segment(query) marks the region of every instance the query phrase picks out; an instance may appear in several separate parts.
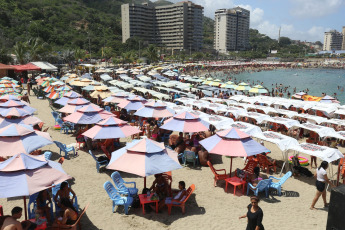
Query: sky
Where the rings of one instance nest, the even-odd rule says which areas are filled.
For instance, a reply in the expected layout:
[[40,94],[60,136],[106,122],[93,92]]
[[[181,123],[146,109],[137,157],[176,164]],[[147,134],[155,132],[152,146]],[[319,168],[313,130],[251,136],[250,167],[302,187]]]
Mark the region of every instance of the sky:
[[[213,19],[214,19],[214,13],[217,9],[230,8],[238,6],[242,7],[251,11],[250,20],[250,28],[258,29],[260,33],[265,34],[277,40],[279,32],[279,28],[281,28],[281,36],[285,36],[294,40],[309,41],[313,42],[320,41],[323,43],[324,37],[324,32],[334,29],[341,32],[344,25],[345,27],[345,0],[240,0],[190,0],[194,3],[204,6],[204,15]],[[182,0],[169,0],[172,2],[179,2]]]

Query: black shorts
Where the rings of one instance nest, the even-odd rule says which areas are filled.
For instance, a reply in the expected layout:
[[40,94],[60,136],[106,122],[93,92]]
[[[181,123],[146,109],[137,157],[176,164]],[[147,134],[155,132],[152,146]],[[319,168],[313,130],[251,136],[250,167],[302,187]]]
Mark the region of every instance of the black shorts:
[[325,185],[327,185],[323,182],[316,180],[316,187],[319,192],[323,192],[325,189]]

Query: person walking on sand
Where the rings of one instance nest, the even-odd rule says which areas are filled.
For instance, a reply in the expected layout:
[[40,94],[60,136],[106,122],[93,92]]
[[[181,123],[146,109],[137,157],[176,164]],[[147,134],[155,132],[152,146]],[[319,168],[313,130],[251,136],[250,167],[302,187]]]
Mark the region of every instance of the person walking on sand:
[[328,207],[328,203],[326,201],[326,183],[327,183],[332,186],[330,187],[335,187],[330,181],[327,176],[327,172],[326,171],[328,167],[328,163],[327,161],[323,161],[317,170],[314,176],[317,178],[316,182],[316,186],[317,190],[316,194],[313,200],[310,208],[311,210],[315,210],[315,205],[321,195],[323,195],[322,196],[324,203],[324,207]]
[[262,224],[263,217],[263,213],[262,209],[258,206],[259,200],[260,199],[256,196],[251,196],[250,199],[251,203],[247,206],[248,210],[247,214],[244,215],[239,217],[239,219],[246,218],[247,216],[248,221],[247,225],[246,230],[264,230],[264,226]]

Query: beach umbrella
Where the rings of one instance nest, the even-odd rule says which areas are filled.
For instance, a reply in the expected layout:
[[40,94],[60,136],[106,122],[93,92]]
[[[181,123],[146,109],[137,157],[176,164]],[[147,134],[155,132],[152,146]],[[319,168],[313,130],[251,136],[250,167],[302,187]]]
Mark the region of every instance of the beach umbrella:
[[4,95],[0,97],[0,101],[5,101],[3,102],[11,100],[14,101],[20,101],[19,97],[18,96],[8,95]]
[[338,102],[338,103],[340,102],[336,101],[336,99],[328,95],[324,96],[320,101],[320,102],[327,103],[331,103]]
[[20,153],[22,154],[17,154],[5,161],[0,163],[0,198],[4,198],[19,197],[23,196],[24,202],[25,219],[27,219],[26,196],[29,196],[46,189],[50,188],[54,185],[59,184],[67,180],[72,179],[72,177],[66,174],[59,163],[52,161],[46,161],[43,156],[33,156]]
[[42,132],[33,130],[32,126],[27,125],[23,124],[12,124],[0,129],[0,156],[12,156],[19,153],[26,153],[28,154],[44,146],[48,145],[53,144],[53,142],[48,132]]
[[95,98],[102,97],[100,98],[104,99],[112,95],[112,93],[107,86],[103,85],[99,86],[96,86],[94,87],[95,91],[89,95],[93,98]]
[[166,105],[159,102],[152,101],[145,104],[144,103],[144,107],[141,108],[134,113],[134,115],[142,117],[153,118],[161,118],[170,117],[174,115],[175,114],[174,110],[167,108],[167,106]]
[[50,98],[51,99],[55,99],[63,97],[64,93],[65,93],[64,91],[58,92],[53,90],[52,92],[46,95],[46,97]]
[[65,106],[58,110],[59,112],[64,113],[73,113],[85,106],[91,103],[87,100],[83,98],[77,98],[75,99],[70,99]]
[[11,108],[21,108],[31,113],[33,113],[37,110],[29,106],[27,102],[14,100],[9,100],[3,103],[0,103],[0,112],[6,109]]
[[222,83],[218,81],[213,81],[214,82],[210,82],[208,85],[212,86],[216,86],[217,87],[221,85]]
[[56,87],[60,87],[65,85],[65,83],[59,80],[54,82],[53,82],[49,85]]
[[137,128],[129,125],[127,122],[114,117],[110,117],[98,123],[94,126],[82,134],[83,135],[90,138],[95,139],[111,139],[128,137],[129,136],[140,133],[141,131]]
[[18,107],[12,107],[10,108],[0,108],[0,116],[4,117],[8,117],[12,116],[17,117],[24,117],[28,115],[32,115],[33,113],[34,112],[30,112],[22,108]]
[[72,88],[70,86],[66,85],[59,87],[55,89],[55,91],[62,92],[67,92],[72,90]]
[[61,105],[63,105],[63,106],[67,104],[67,102],[73,100],[71,99],[81,98],[82,96],[74,91],[70,91],[70,92],[65,93],[63,97],[55,101],[54,103]]
[[235,90],[242,91],[248,91],[252,88],[246,83],[243,82],[239,84],[238,85],[235,89]]
[[84,106],[86,107],[80,109],[73,113],[65,117],[64,120],[65,121],[71,122],[77,124],[94,124],[99,122],[100,121],[108,118],[113,116],[115,115],[102,109],[100,111],[97,107],[93,106]]
[[257,85],[255,86],[249,90],[249,93],[263,94],[268,93],[268,90],[264,88],[264,87],[260,85]]
[[127,111],[135,110],[135,111],[143,107],[145,102],[147,101],[143,98],[139,96],[130,96],[125,100],[119,103],[117,106],[124,109],[129,110]]
[[15,119],[11,119],[2,117],[0,117],[0,128],[2,128],[12,124],[17,124],[21,123],[22,124],[29,125],[33,126],[38,124],[42,122],[40,119],[34,116],[28,116],[19,118]]
[[152,175],[166,172],[182,168],[178,160],[178,153],[164,146],[164,143],[161,143],[145,138],[141,140],[134,140],[130,143],[129,143],[124,147],[116,151],[112,152],[111,160],[106,168],[108,169],[121,171],[137,175],[144,177],[144,187],[146,187],[146,177]]
[[199,118],[199,116],[188,112],[182,112],[167,120],[163,123],[165,124],[159,128],[173,131],[184,132],[196,132],[207,131],[209,128],[209,123]]
[[268,152],[269,150],[259,143],[254,140],[247,134],[235,128],[231,128],[223,131],[218,132],[214,135],[203,140],[199,142],[209,153],[227,156],[231,157],[230,174],[232,170],[232,157],[245,157],[251,156],[265,152]]
[[126,98],[128,98],[128,95],[125,94],[120,92],[121,93],[118,93],[114,94],[109,97],[108,97],[105,99],[101,101],[111,103],[118,104],[122,102],[125,101]]

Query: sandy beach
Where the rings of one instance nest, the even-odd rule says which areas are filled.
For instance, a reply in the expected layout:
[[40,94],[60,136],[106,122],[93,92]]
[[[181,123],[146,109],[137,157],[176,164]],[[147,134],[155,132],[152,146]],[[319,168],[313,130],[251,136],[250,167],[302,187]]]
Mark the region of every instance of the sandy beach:
[[[110,175],[112,171],[106,169],[97,174],[95,162],[90,155],[83,151],[78,151],[78,157],[72,156],[64,161],[63,166],[64,170],[75,179],[69,182],[77,195],[80,208],[84,208],[86,204],[91,203],[82,221],[82,229],[219,229],[246,229],[246,219],[239,220],[239,217],[247,212],[246,208],[249,203],[249,197],[242,194],[242,189],[237,189],[235,197],[233,193],[233,187],[229,186],[227,194],[225,190],[225,182],[218,183],[218,187],[213,187],[213,175],[209,167],[186,167],[172,172],[173,179],[172,188],[177,189],[178,182],[182,180],[186,182],[186,188],[195,183],[196,188],[186,205],[186,212],[183,216],[180,208],[173,208],[170,217],[166,208],[159,213],[151,212],[143,216],[141,207],[136,209],[131,208],[128,215],[124,214],[123,207],[118,208],[116,213],[112,213],[112,203],[103,187],[104,182],[111,181]],[[290,177],[283,187],[283,193],[280,198],[275,191],[271,191],[267,199],[262,192],[260,196],[261,200],[259,204],[264,213],[263,224],[266,229],[307,229],[322,230],[326,227],[328,211],[324,209],[321,197],[316,205],[317,211],[308,210],[316,191],[314,178],[308,178],[301,176],[297,178]],[[75,138],[68,134],[63,134],[53,129],[54,121],[47,100],[39,100],[34,96],[30,96],[31,106],[37,109],[36,116],[45,122],[44,128],[50,127],[48,131],[53,139],[68,145],[76,143]],[[17,198],[15,199],[0,199],[0,203],[4,209],[4,214],[8,215],[14,206],[23,206],[23,199]],[[230,167],[230,159],[211,154],[216,169],[226,169],[228,174]],[[144,179],[134,175],[120,172],[125,181],[135,181],[140,193],[143,188]],[[282,152],[274,145],[266,142],[265,146],[273,152],[269,156],[279,161],[278,165],[282,166]],[[56,161],[59,157],[59,149],[54,145],[43,147],[42,151],[48,150],[53,152],[52,160]],[[244,159],[236,158],[233,162],[233,170],[244,167]],[[153,182],[153,176],[147,178],[148,186]],[[333,166],[334,174],[338,166]],[[262,172],[263,177],[270,176]],[[328,202],[330,193],[326,193]],[[269,175],[280,176],[274,173]],[[301,154],[309,159],[307,155]],[[316,169],[312,169],[313,174]],[[343,152],[344,148],[339,150]]]

